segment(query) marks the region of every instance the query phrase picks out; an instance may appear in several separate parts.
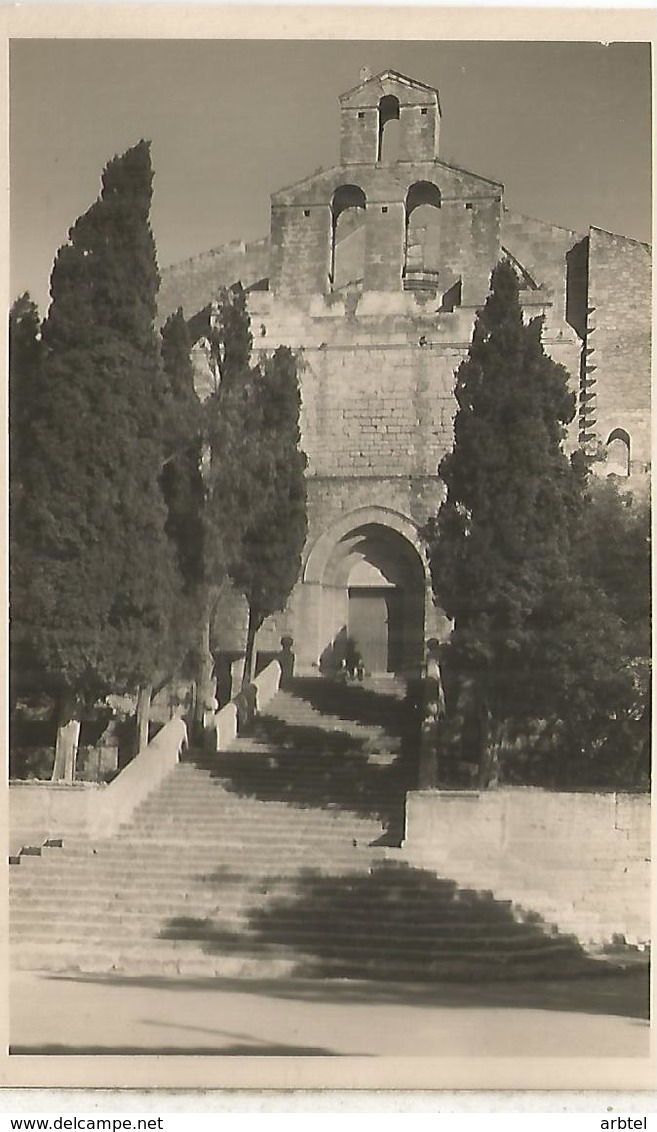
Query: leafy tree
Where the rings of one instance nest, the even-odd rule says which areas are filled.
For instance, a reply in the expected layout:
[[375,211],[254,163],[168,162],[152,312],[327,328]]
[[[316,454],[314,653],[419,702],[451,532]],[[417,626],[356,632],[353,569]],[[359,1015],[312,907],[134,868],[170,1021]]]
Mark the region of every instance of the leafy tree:
[[192,573],[195,598],[194,615],[189,618],[194,628],[195,641],[190,657],[196,688],[195,721],[200,727],[205,711],[216,706],[213,673],[214,662],[211,647],[211,632],[218,604],[229,583],[229,564],[240,543],[253,497],[254,464],[251,437],[253,378],[250,361],[252,339],[245,295],[241,285],[221,291],[209,314],[210,365],[214,374],[214,390],[200,408],[200,490],[197,482],[192,484],[188,520],[196,529],[196,555]]
[[[580,637],[588,645],[588,654],[581,665],[570,673],[569,695],[579,696],[577,713],[564,713],[571,733],[577,735],[581,779],[587,784],[607,785],[625,789],[648,788],[650,779],[651,689],[651,595],[650,502],[648,496],[621,490],[616,482],[592,476],[586,494],[586,501],[574,542],[575,565],[581,579],[579,604],[572,623],[581,625]],[[599,639],[597,652],[590,644],[596,625]],[[591,679],[591,668],[597,658],[597,670]]]
[[255,637],[264,620],[274,612],[284,609],[300,571],[301,555],[307,534],[306,487],[305,476],[306,458],[300,447],[300,394],[295,357],[287,347],[280,347],[265,361],[262,373],[256,381],[252,412],[254,435],[253,457],[256,462],[256,474],[253,480],[254,493],[248,513],[250,521],[241,541],[239,556],[232,560],[230,571],[237,588],[245,595],[249,609],[244,677],[246,682],[252,680]]
[[566,371],[547,356],[542,348],[540,319],[524,325],[515,274],[504,262],[493,271],[490,295],[476,322],[469,354],[457,372],[454,447],[439,466],[448,493],[435,522],[428,528],[433,584],[437,599],[454,623],[447,665],[457,673],[461,691],[468,688],[466,716],[467,741],[477,749],[480,781],[484,784],[496,777],[495,763],[507,723],[515,717],[529,718],[544,713],[546,696],[537,672],[547,631],[563,624],[564,613],[560,600],[571,584],[571,539],[582,505],[583,476],[562,454],[564,427],[574,414],[574,399],[568,391]]
[[301,551],[306,535],[304,457],[299,450],[299,393],[295,361],[289,350],[281,347],[262,367],[252,365],[251,354],[253,343],[245,293],[240,285],[222,291],[210,314],[211,364],[215,374],[215,390],[203,405],[204,458],[202,462],[205,493],[202,511],[202,582],[199,588],[199,644],[196,652],[197,684],[199,690],[198,721],[215,694],[212,681],[211,627],[221,598],[230,582],[245,595],[250,608],[246,647],[245,680],[251,677],[255,634],[267,615],[284,606],[298,575]]
[[[178,584],[165,528],[166,513],[158,482],[162,464],[161,427],[165,393],[154,321],[159,276],[149,218],[153,182],[149,144],[142,142],[111,161],[103,173],[100,197],[71,228],[67,244],[58,252],[51,278],[51,306],[43,327],[44,355],[29,426],[29,454],[23,459],[21,511],[15,516],[12,564],[12,620],[15,647],[24,650],[58,693],[61,727],[77,717],[80,702],[150,682],[164,652],[171,647],[168,619]],[[73,749],[60,743],[56,758],[56,773],[72,774]]]
[[576,533],[577,565],[583,577],[605,594],[615,614],[622,621],[625,651],[631,655],[650,657],[651,579],[651,510],[649,496],[621,490],[614,478],[602,479],[592,475],[587,492],[587,503]]

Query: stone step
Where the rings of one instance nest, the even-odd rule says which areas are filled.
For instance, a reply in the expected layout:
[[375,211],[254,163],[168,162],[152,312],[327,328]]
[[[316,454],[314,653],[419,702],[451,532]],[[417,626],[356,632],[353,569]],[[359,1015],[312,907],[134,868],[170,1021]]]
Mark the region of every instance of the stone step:
[[399,934],[408,939],[425,938],[429,932],[442,936],[457,935],[497,938],[505,937],[511,932],[514,937],[543,934],[535,923],[514,922],[508,917],[477,917],[430,912],[411,921],[379,911],[369,917],[355,917],[349,909],[328,908],[330,919],[318,908],[305,909],[296,905],[279,906],[263,900],[259,902],[247,897],[239,901],[225,902],[214,899],[203,903],[193,899],[147,907],[123,905],[115,900],[58,912],[51,910],[45,916],[42,908],[25,906],[11,912],[10,929],[13,934],[27,927],[47,934],[56,927],[73,931],[84,925],[108,926],[116,922],[121,926],[160,923],[183,916],[203,920],[220,920],[223,925],[233,922],[245,924],[245,918],[258,919],[265,915],[268,930],[271,925],[306,926],[328,934],[336,932],[380,937],[383,932],[387,939]]
[[256,903],[261,899],[284,901],[297,906],[300,900],[312,900],[312,908],[329,910],[336,915],[348,915],[355,923],[374,915],[411,924],[428,918],[473,919],[480,921],[508,920],[514,909],[511,902],[475,901],[459,898],[460,894],[451,889],[431,894],[410,894],[387,900],[374,892],[351,892],[344,882],[344,877],[320,877],[320,886],[313,891],[312,885],[317,878],[313,875],[310,891],[299,876],[275,877],[265,874],[260,878],[238,874],[188,878],[184,888],[172,893],[170,885],[141,884],[94,886],[86,893],[73,886],[36,886],[10,892],[10,908],[14,911],[21,909],[37,909],[45,914],[58,911],[65,915],[79,908],[114,905],[121,909],[130,904],[142,909],[174,906],[182,900],[226,906],[244,899]]
[[[580,952],[571,939],[553,939],[539,935],[521,934],[495,938],[458,936],[407,938],[403,935],[385,938],[342,932],[326,934],[322,931],[314,932],[300,927],[294,931],[286,924],[285,931],[260,933],[256,930],[244,929],[234,933],[222,926],[193,920],[179,925],[164,925],[158,932],[122,932],[119,924],[114,931],[85,932],[84,938],[80,939],[56,927],[41,940],[35,937],[25,944],[28,950],[49,952],[58,945],[69,955],[87,954],[92,950],[108,950],[139,954],[153,947],[155,956],[164,949],[181,952],[202,948],[211,949],[217,953],[252,952],[273,949],[284,953],[309,951],[314,954],[360,955],[364,951],[370,956],[409,958],[416,962],[420,953],[427,960],[443,955],[451,959],[484,953],[508,957],[515,955],[526,958],[543,955],[553,956]],[[11,941],[22,948],[23,940]]]
[[585,968],[582,958],[573,952],[557,951],[523,953],[442,953],[419,957],[402,953],[373,956],[369,953],[347,953],[342,949],[319,956],[292,952],[284,947],[269,946],[266,950],[252,949],[220,954],[205,953],[195,948],[173,948],[170,941],[154,940],[141,950],[103,948],[95,951],[67,951],[57,946],[35,951],[21,946],[13,964],[19,969],[38,969],[43,971],[167,975],[210,977],[273,978],[290,977],[355,978],[427,982],[436,981],[481,981],[581,975]]
[[510,978],[577,970],[581,951],[568,936],[552,936],[549,927],[529,917],[522,923],[511,900],[497,901],[473,878],[471,887],[459,889],[454,879],[410,866],[391,849],[374,843],[399,831],[412,762],[401,753],[414,730],[402,726],[405,711],[395,687],[380,696],[378,725],[349,718],[360,711],[377,712],[371,684],[366,695],[315,679],[278,695],[268,709],[228,752],[215,755],[191,751],[113,839],[66,838],[63,847],[22,862],[10,875],[11,958],[14,966],[41,970],[240,977],[347,977],[408,980]]
[[27,866],[22,862],[17,877],[38,873],[45,876],[54,872],[70,873],[98,869],[138,871],[144,869],[161,870],[169,867],[176,872],[186,872],[212,864],[238,865],[241,861],[265,866],[285,861],[288,866],[309,864],[320,865],[324,863],[358,865],[365,869],[377,860],[376,849],[370,846],[335,845],[319,846],[277,846],[269,848],[237,843],[213,847],[199,847],[191,843],[178,849],[174,842],[159,846],[135,847],[125,846],[119,851],[67,857],[57,861],[42,859],[36,863],[33,859]]
[[[144,937],[217,942],[220,951],[227,938],[231,944],[250,946],[250,941],[275,942],[303,949],[311,941],[316,949],[335,944],[346,947],[366,946],[375,951],[423,950],[428,953],[435,949],[456,948],[519,950],[548,946],[552,938],[532,926],[509,923],[427,923],[415,925],[409,931],[404,924],[383,921],[365,925],[338,919],[329,923],[324,919],[301,914],[297,917],[265,911],[266,918],[260,927],[251,925],[254,909],[248,905],[240,915],[198,915],[191,916],[180,908],[177,915],[152,917],[140,914],[118,916],[84,915],[77,919],[52,919],[48,922],[11,918],[10,940],[16,942],[27,936],[33,942],[75,941],[82,928],[86,947],[101,943],[126,943],[130,940],[144,941]],[[574,942],[563,937],[558,943]]]

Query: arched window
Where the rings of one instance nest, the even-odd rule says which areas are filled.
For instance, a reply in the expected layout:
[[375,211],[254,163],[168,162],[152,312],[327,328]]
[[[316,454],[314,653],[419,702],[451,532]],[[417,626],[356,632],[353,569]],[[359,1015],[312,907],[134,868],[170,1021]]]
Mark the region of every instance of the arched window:
[[339,187],[334,193],[331,205],[331,235],[330,282],[333,290],[337,290],[351,284],[361,284],[364,276],[365,243],[364,239],[365,233],[364,225],[366,204],[366,194],[357,186],[348,184]]
[[615,475],[625,477],[630,476],[630,436],[624,429],[618,428],[611,432],[606,442],[607,456],[606,470],[608,475]]
[[399,100],[393,95],[385,95],[380,99],[378,108],[379,120],[377,162],[394,163],[399,157],[400,114],[400,107]]
[[440,262],[440,222],[441,194],[437,186],[431,182],[421,181],[411,185],[406,196],[405,209],[405,237],[404,286],[408,289],[437,286]]

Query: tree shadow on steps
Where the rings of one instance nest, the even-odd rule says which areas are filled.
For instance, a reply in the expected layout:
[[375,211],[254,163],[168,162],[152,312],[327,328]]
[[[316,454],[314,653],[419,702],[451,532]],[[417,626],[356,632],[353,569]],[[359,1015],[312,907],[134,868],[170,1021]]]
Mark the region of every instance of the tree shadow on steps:
[[382,728],[392,735],[404,738],[409,731],[417,728],[413,713],[406,701],[397,694],[393,684],[390,693],[372,690],[357,683],[345,685],[329,679],[295,677],[286,689],[291,696],[308,704],[316,711],[364,726]]
[[399,741],[393,736],[370,740],[340,731],[290,723],[273,716],[262,715],[243,734],[264,747],[262,751],[229,751],[221,754],[210,767],[211,774],[219,776],[226,791],[267,801],[283,801],[299,807],[340,809],[364,817],[379,820],[398,838],[402,829],[405,794],[416,782],[414,763],[400,748]]
[[[200,950],[209,955],[291,959],[291,978],[348,979],[430,984],[463,983],[515,985],[521,981],[580,980],[595,976],[602,987],[610,970],[587,956],[573,937],[547,934],[537,922],[518,923],[508,902],[496,901],[490,893],[459,889],[455,882],[404,864],[385,862],[366,873],[332,877],[307,868],[294,877],[294,890],[271,877],[267,902],[251,908],[245,930],[235,930],[210,919],[188,917],[171,920],[162,933],[165,938],[196,941]],[[499,991],[492,1004],[514,1004],[514,990]],[[475,1005],[469,993],[463,996],[450,992],[451,1004]],[[578,1009],[563,996],[557,1009]],[[374,990],[371,995],[379,1002],[380,990]],[[597,1012],[607,1012],[602,1004]]]

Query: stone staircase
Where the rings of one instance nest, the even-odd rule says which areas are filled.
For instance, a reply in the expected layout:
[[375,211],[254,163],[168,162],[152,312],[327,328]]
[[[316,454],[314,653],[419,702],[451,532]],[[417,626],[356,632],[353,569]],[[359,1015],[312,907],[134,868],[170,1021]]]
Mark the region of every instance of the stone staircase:
[[243,977],[340,977],[406,980],[497,979],[573,975],[591,965],[573,937],[560,935],[539,922],[519,922],[511,904],[404,862],[398,848],[402,832],[404,793],[417,782],[416,745],[403,701],[403,687],[392,681],[345,687],[318,678],[295,681],[224,754],[190,753],[138,810],[135,819],[112,840],[73,840],[43,848],[40,856],[25,856],[10,871],[10,943],[13,968],[67,972]]

